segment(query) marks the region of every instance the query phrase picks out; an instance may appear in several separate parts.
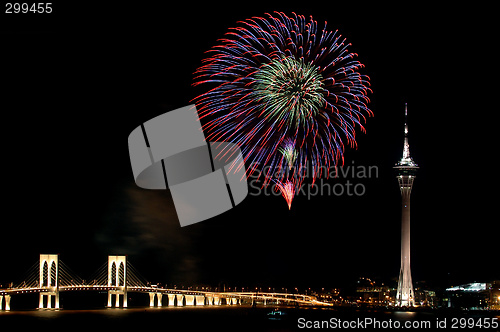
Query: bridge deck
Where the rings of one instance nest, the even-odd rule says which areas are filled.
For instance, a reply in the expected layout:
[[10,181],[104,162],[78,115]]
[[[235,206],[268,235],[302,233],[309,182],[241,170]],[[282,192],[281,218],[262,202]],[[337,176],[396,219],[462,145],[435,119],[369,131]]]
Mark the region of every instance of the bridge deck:
[[[316,297],[311,295],[284,293],[256,292],[220,292],[176,289],[152,287],[130,286],[126,286],[126,292],[150,293],[171,294],[195,295],[208,297],[231,298],[262,300],[276,300],[284,302],[295,302],[304,304],[325,305],[330,305],[329,303],[318,301]],[[123,287],[100,285],[74,285],[70,286],[58,286],[58,292],[75,291],[110,291],[123,289]],[[21,288],[0,289],[0,296],[28,293],[52,292],[56,289],[44,287],[27,287]]]

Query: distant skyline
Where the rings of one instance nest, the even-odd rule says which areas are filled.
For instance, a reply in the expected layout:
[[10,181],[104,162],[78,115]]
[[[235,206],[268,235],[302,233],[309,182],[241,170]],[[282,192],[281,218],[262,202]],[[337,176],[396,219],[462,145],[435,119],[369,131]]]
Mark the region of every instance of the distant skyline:
[[[488,282],[500,278],[496,265],[499,225],[495,218],[495,194],[491,194],[498,182],[490,165],[497,139],[494,135],[495,88],[490,67],[493,39],[486,18],[481,26],[471,20],[488,12],[488,8],[431,8],[403,5],[395,8],[331,2],[327,5],[249,4],[243,7],[181,4],[175,13],[165,7],[83,9],[79,12],[66,3],[51,21],[43,18],[3,20],[0,38],[4,51],[0,58],[6,64],[0,104],[4,118],[4,208],[0,283],[19,280],[41,253],[59,253],[62,260],[84,279],[113,254],[125,254],[148,281],[165,283],[291,286],[340,287],[363,277],[397,281],[400,264],[400,210],[401,198],[393,167],[402,154],[404,103],[408,102],[411,153],[421,167],[412,189],[411,258],[413,282],[423,281],[443,287],[470,282]],[[236,21],[276,10],[312,16],[346,37],[371,80],[370,109],[376,114],[366,121],[366,134],[357,135],[358,149],[345,148],[345,166],[377,167],[377,178],[337,180],[364,184],[364,195],[296,197],[290,211],[281,196],[248,196],[239,206],[224,214],[199,224],[180,229],[169,191],[146,191],[135,186],[128,156],[127,138],[132,129],[154,116],[189,104],[200,91],[191,86],[194,70],[200,65],[205,53]]]

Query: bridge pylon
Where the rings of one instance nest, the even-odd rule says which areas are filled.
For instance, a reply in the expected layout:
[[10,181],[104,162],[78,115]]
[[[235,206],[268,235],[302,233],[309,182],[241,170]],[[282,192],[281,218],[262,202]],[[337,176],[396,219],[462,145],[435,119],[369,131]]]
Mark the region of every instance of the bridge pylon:
[[[52,295],[55,299],[54,308],[59,310],[59,265],[58,254],[40,254],[39,267],[39,286],[41,290],[39,296],[39,309],[47,308],[48,309],[52,308]],[[48,297],[45,304],[44,297]]]
[[150,307],[154,307],[155,305],[155,295],[157,299],[157,307],[162,307],[162,302],[163,294],[160,292],[149,292],[150,302]]
[[112,308],[112,295],[116,295],[115,307],[120,307],[120,295],[122,296],[123,300],[122,304],[123,308],[127,308],[127,260],[126,256],[114,256],[110,255],[108,258],[108,301],[107,306]]
[[5,308],[4,310],[9,311],[10,309],[10,302],[11,296],[7,294],[3,295],[0,295],[0,311],[3,310],[3,299],[5,298]]

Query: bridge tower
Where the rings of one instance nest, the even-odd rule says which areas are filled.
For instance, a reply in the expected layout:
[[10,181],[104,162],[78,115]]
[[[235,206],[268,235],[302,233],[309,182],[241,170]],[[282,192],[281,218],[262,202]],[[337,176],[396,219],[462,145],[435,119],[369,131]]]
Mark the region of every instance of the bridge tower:
[[[47,308],[48,309],[52,308],[52,301],[51,297],[54,296],[55,298],[54,308],[59,310],[59,265],[58,254],[40,254],[39,267],[39,286],[41,290],[39,296],[39,309]],[[44,297],[47,297],[46,306],[44,306]]]
[[127,261],[126,256],[113,256],[109,255],[108,258],[108,302],[107,306],[112,308],[112,295],[116,295],[115,307],[120,307],[120,294],[123,298],[123,308],[127,308]]

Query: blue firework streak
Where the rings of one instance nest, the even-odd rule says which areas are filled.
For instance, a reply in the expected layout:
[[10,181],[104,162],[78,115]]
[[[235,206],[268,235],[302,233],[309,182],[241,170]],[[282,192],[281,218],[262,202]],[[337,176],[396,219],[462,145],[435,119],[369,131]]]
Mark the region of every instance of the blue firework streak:
[[[290,18],[283,13],[276,12],[265,17],[256,17],[239,22],[237,27],[230,29],[215,47],[207,51],[210,55],[196,71],[193,85],[207,84],[210,90],[194,99],[209,141],[230,141],[240,146],[248,167],[247,175],[251,175],[255,170],[267,168],[267,172],[260,172],[265,178],[264,184],[272,180],[278,183],[287,183],[289,175],[275,176],[286,167],[311,167],[313,177],[318,177],[322,166],[328,167],[342,163],[345,144],[356,148],[356,129],[364,131],[365,117],[373,115],[368,106],[369,78],[358,71],[365,66],[355,59],[358,54],[348,52],[346,40],[336,31],[328,31],[325,24],[320,31],[316,21],[294,13]],[[293,182],[299,185],[302,179]]]

